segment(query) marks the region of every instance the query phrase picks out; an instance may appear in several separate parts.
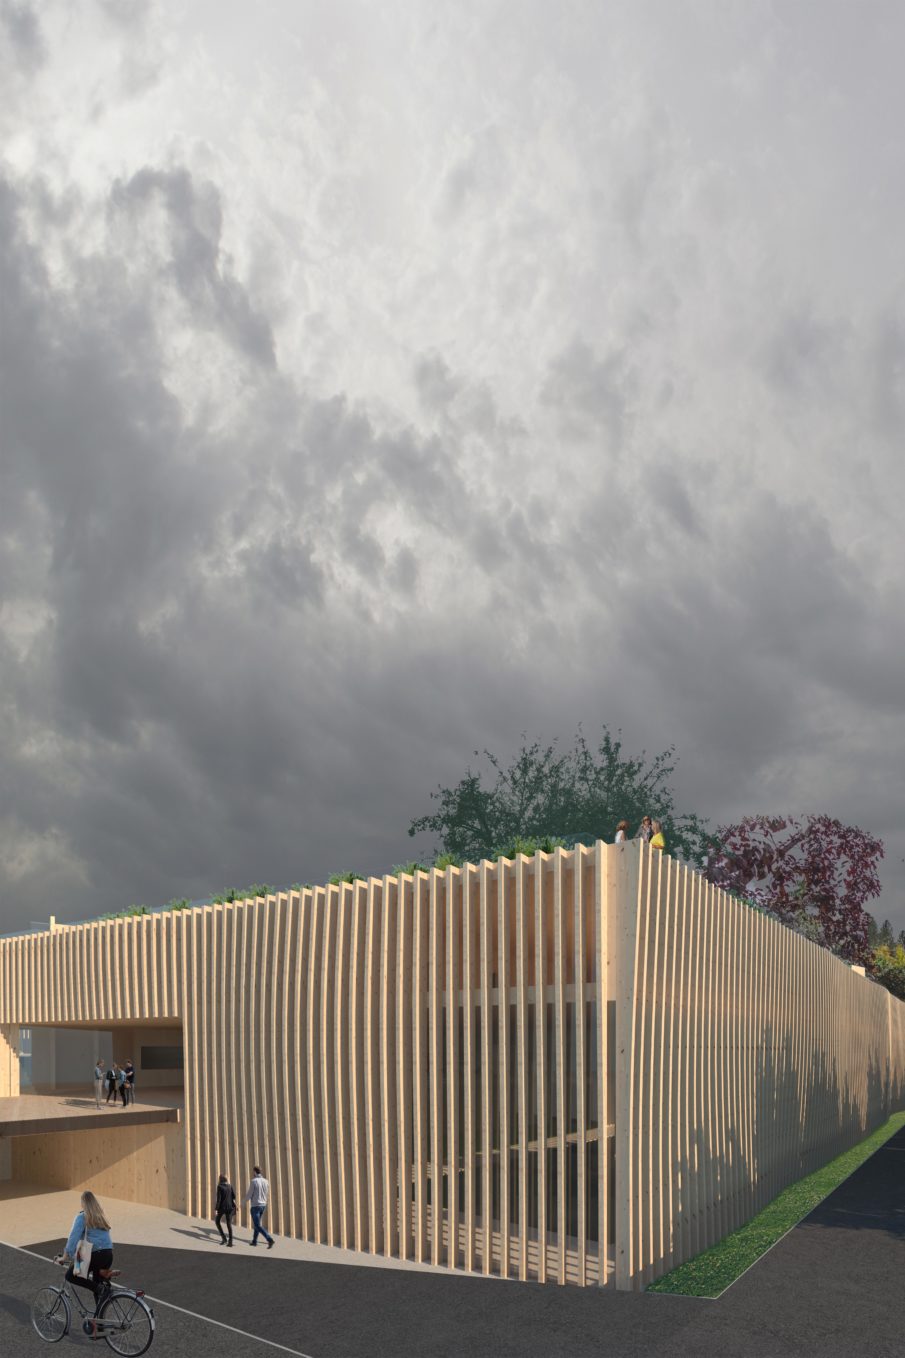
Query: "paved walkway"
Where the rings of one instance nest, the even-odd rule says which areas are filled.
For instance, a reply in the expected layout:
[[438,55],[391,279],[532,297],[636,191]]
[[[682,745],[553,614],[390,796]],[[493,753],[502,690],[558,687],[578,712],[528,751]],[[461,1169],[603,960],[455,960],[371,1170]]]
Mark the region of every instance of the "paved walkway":
[[[273,1252],[205,1246],[193,1254],[189,1268],[184,1251],[143,1245],[118,1245],[116,1263],[151,1294],[315,1358],[511,1358],[731,1358],[904,1358],[905,1346],[901,1301],[905,1264],[905,1130],[901,1131],[717,1301],[644,1294],[624,1294],[387,1269],[288,1259],[289,1242],[279,1241]],[[160,1308],[157,1356],[210,1350],[184,1347],[177,1313]],[[6,1352],[4,1314],[21,1318],[21,1301],[0,1293],[0,1350]],[[48,1255],[58,1244],[59,1232],[34,1249]],[[233,1332],[220,1331],[225,1353],[232,1353]],[[37,1286],[45,1266],[31,1259]],[[245,1352],[256,1358],[259,1346],[247,1339]],[[7,1250],[1,1252],[6,1279]]]
[[[212,1219],[192,1218],[176,1211],[129,1202],[102,1193],[102,1203],[112,1227],[117,1249],[130,1245],[150,1246],[167,1251],[196,1251],[207,1257],[220,1248],[219,1237]],[[9,1245],[29,1246],[35,1241],[64,1240],[79,1208],[79,1190],[49,1190],[40,1186],[0,1181],[0,1239]],[[422,1272],[433,1272],[429,1265],[384,1258],[281,1237],[278,1258],[298,1262],[329,1264],[334,1267],[349,1266]],[[230,1255],[246,1255],[252,1231],[241,1225],[235,1232],[236,1245]],[[463,1280],[465,1275],[449,1270],[448,1276]],[[277,1249],[265,1252],[271,1261],[277,1258]],[[188,1267],[188,1261],[181,1260],[181,1267]]]

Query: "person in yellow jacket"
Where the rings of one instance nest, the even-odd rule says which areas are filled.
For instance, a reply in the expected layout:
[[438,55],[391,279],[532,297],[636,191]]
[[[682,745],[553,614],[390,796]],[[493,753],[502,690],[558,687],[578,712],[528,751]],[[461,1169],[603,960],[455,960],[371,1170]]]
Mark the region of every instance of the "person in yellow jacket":
[[665,839],[662,830],[661,822],[655,819],[652,823],[652,835],[650,841],[650,847],[665,851]]

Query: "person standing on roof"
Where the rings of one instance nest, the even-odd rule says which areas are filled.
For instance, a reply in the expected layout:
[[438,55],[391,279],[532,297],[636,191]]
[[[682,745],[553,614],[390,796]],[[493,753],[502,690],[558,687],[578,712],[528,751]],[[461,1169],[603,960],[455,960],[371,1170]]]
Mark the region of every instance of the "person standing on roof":
[[96,1061],[94,1072],[94,1085],[96,1104],[98,1109],[101,1105],[101,1097],[104,1091],[105,1077],[105,1068],[100,1055]]

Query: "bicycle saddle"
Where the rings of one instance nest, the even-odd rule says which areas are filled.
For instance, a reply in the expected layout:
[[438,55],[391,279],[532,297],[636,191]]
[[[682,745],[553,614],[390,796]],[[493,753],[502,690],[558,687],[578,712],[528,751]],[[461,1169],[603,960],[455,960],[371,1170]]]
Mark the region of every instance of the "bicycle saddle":
[[108,1280],[121,1275],[121,1270],[117,1269],[99,1269],[98,1272],[100,1277]]

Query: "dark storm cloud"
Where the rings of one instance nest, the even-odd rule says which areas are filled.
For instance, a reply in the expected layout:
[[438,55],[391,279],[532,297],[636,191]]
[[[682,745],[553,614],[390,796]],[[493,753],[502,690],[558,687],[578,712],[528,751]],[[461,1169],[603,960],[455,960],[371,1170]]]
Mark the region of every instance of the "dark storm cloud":
[[[410,523],[441,541],[482,530],[498,546],[488,568],[517,570],[530,558],[533,533],[520,510],[474,509],[451,446],[404,429],[391,437],[341,399],[308,402],[275,373],[267,323],[223,286],[219,207],[184,175],[145,172],[114,188],[108,208],[114,231],[124,210],[158,280],[152,293],[128,283],[115,254],[95,257],[61,288],[43,266],[36,225],[46,204],[6,185],[0,203],[6,226],[2,284],[13,325],[5,330],[3,494],[8,601],[29,619],[18,646],[3,645],[5,690],[13,699],[0,724],[7,841],[27,841],[36,858],[29,870],[6,868],[7,924],[53,910],[64,918],[127,903],[201,893],[247,877],[296,879],[347,865],[383,869],[387,833],[406,851],[407,821],[420,810],[418,770],[442,723],[407,731],[410,703],[454,707],[461,666],[418,659],[419,646],[446,654],[453,640],[426,622],[414,633],[406,610],[419,581],[419,554],[404,539]],[[196,332],[216,329],[230,344],[250,401],[237,427],[216,435],[191,425],[167,384],[158,309],[164,287],[183,299]],[[377,536],[387,514],[402,516],[395,548]],[[480,627],[474,628],[477,674],[496,658],[481,662]],[[419,696],[425,665],[432,669],[427,699]],[[165,231],[146,231],[162,207]]]
[[[905,416],[901,284],[872,276],[830,213],[819,240],[804,210],[816,186],[775,150],[782,140],[761,97],[785,52],[765,9],[741,49],[735,20],[719,27],[717,73],[692,60],[702,25],[647,6],[626,7],[622,58],[637,75],[601,77],[611,19],[551,24],[542,5],[516,39],[504,33],[512,68],[481,72],[477,39],[466,78],[413,97],[395,137],[391,103],[410,89],[400,76],[363,101],[386,138],[379,166],[325,64],[309,86],[273,60],[256,104],[233,69],[235,30],[212,58],[203,41],[153,103],[140,153],[102,119],[129,108],[161,61],[142,7],[109,4],[115,69],[74,137],[49,97],[0,182],[2,449],[0,464],[0,909],[7,927],[54,912],[64,918],[256,881],[320,880],[337,868],[380,871],[420,849],[405,833],[438,782],[455,783],[475,748],[511,755],[523,730],[544,740],[621,725],[629,751],[678,745],[681,804],[724,821],[751,811],[828,811],[888,836],[891,860],[905,853],[901,783],[903,626],[895,543]],[[39,73],[48,49],[31,8],[5,5],[6,64]],[[777,78],[776,89],[819,151],[813,101]],[[337,181],[369,209],[334,219]],[[262,176],[259,151],[276,140],[284,161]],[[829,286],[857,258],[859,286]]]

